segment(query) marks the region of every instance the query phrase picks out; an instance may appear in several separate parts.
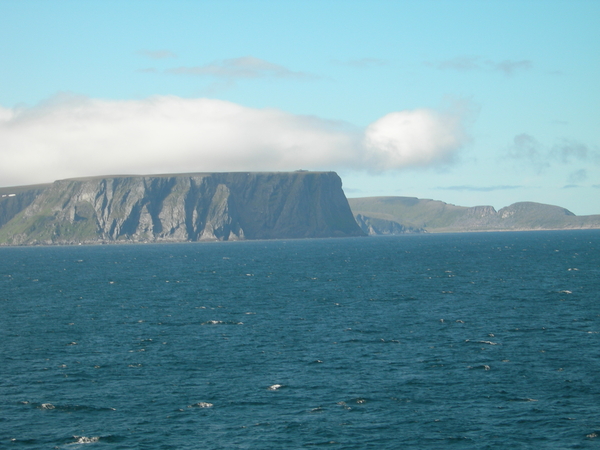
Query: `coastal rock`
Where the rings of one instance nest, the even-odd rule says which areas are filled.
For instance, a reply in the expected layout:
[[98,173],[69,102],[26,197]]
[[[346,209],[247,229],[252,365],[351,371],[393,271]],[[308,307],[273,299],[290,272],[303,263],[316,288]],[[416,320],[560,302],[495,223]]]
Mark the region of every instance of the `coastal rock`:
[[178,175],[114,176],[61,180],[30,194],[9,211],[0,202],[0,218],[7,217],[0,230],[0,243],[7,245],[40,244],[65,244],[111,242],[172,242],[195,241],[360,236],[364,234],[356,223],[344,195],[340,178],[333,172],[302,172],[287,173],[201,173]]
[[425,232],[423,228],[408,227],[401,224],[396,221],[366,216],[362,214],[356,214],[355,219],[362,231],[371,236],[382,235],[393,235],[409,233],[418,233]]

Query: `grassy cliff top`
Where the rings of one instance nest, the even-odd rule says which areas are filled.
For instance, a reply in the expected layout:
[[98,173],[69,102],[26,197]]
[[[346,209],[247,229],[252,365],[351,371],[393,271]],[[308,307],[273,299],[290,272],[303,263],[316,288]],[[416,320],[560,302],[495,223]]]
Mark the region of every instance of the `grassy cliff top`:
[[47,183],[45,184],[26,185],[20,186],[0,187],[0,195],[4,195],[17,194],[28,191],[34,190],[44,189],[48,187],[53,183]]

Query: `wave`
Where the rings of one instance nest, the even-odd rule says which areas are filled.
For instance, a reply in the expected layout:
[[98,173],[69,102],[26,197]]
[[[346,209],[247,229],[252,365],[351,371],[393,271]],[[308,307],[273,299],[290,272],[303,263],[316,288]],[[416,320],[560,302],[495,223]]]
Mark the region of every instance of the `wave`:
[[52,410],[64,412],[87,411],[116,411],[116,409],[111,407],[102,407],[83,405],[73,405],[69,404],[63,405],[58,404],[56,405],[48,402],[42,403],[24,401],[19,403],[22,404],[29,405],[32,407],[43,410]]
[[189,408],[211,408],[214,406],[213,403],[205,402],[200,402],[190,405],[186,406]]
[[210,320],[205,322],[204,322],[200,325],[241,325],[244,323],[242,322],[230,321]]
[[117,443],[123,441],[123,436],[119,437],[114,435],[94,436],[83,436],[73,435],[71,438],[75,440],[67,443],[60,446],[53,447],[57,449],[66,447],[71,448],[74,446],[92,444],[101,443],[112,444]]
[[93,437],[79,436],[73,436],[73,438],[77,439],[76,442],[70,443],[70,445],[77,444],[84,444],[95,443],[99,441],[101,437],[97,436]]

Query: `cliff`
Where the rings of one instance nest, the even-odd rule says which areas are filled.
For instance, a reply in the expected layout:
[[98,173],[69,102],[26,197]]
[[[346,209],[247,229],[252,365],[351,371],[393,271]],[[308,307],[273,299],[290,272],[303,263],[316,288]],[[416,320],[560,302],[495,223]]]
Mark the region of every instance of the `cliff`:
[[49,185],[43,185],[25,186],[9,188],[0,188],[0,228],[7,223],[21,211],[31,204],[39,194],[41,194]]
[[[371,197],[347,199],[358,223],[367,221],[384,221],[396,223],[395,228],[403,227],[407,230],[433,232],[499,231],[567,229],[600,228],[600,215],[578,216],[562,207],[531,202],[519,202],[496,211],[492,206],[463,207],[428,199],[420,199],[412,197]],[[370,234],[399,234],[407,231],[378,233],[376,226]]]
[[0,190],[4,197],[0,198],[0,245],[100,243],[98,242],[160,242],[360,236],[364,235],[356,223],[344,195],[340,178],[333,172],[302,172],[287,173],[202,173],[175,175],[137,176],[115,176],[62,180],[36,189],[18,188],[19,193],[9,193],[10,187]]
[[426,231],[422,228],[418,228],[403,225],[393,220],[365,216],[359,213],[354,216],[357,222],[362,231],[371,236],[384,235],[393,235],[411,233],[419,233]]

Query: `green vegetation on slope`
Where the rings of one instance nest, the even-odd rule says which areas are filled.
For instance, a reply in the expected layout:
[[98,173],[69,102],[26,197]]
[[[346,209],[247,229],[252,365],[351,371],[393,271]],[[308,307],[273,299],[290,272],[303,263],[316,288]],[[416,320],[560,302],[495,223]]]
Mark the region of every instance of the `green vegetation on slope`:
[[569,211],[561,207],[530,202],[519,202],[496,211],[492,206],[463,207],[428,199],[420,199],[412,197],[368,197],[366,198],[350,198],[348,201],[355,217],[359,215],[396,222],[406,227],[422,228],[429,232],[448,232],[514,230],[566,229],[581,228],[600,228],[600,215],[586,216],[576,216]]

